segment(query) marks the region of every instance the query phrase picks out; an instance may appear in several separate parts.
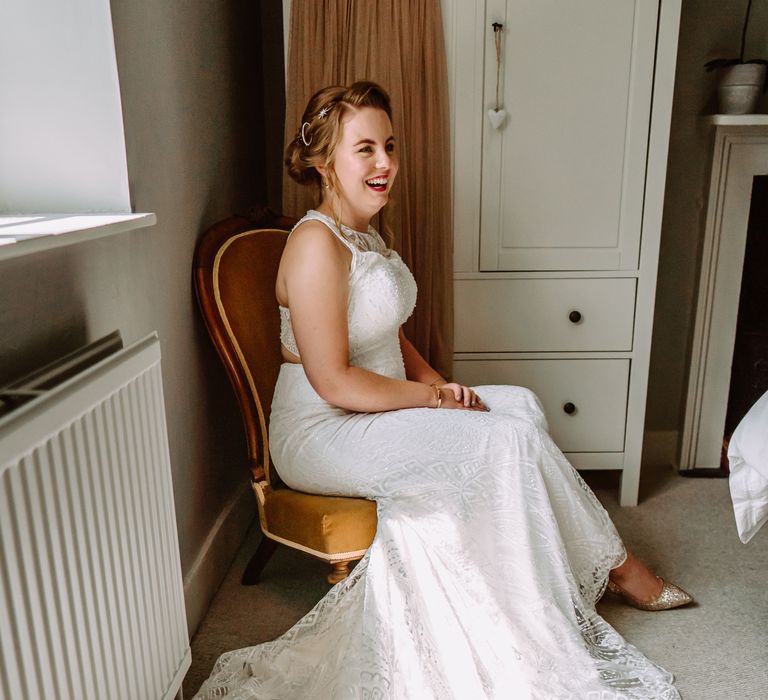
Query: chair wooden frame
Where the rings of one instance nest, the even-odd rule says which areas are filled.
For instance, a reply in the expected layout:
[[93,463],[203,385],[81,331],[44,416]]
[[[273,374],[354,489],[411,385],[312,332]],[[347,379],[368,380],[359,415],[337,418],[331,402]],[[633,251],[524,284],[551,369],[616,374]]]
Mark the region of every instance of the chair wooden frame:
[[[376,525],[376,504],[365,499],[324,496],[296,492],[281,483],[270,462],[268,436],[269,407],[280,362],[279,333],[279,314],[274,300],[274,317],[252,319],[255,325],[264,323],[265,327],[256,342],[251,342],[249,359],[230,320],[231,311],[222,292],[222,264],[226,267],[231,256],[264,252],[264,260],[258,259],[253,275],[260,275],[258,283],[263,289],[274,288],[278,261],[289,230],[296,222],[261,207],[248,216],[233,216],[210,227],[199,240],[193,262],[194,283],[199,306],[209,334],[223,364],[236,395],[246,435],[251,485],[255,494],[263,537],[261,543],[246,568],[241,582],[246,585],[258,583],[264,567],[280,543],[305,552],[328,562],[332,568],[327,580],[334,584],[348,576],[350,563],[363,556],[372,541]],[[299,528],[285,528],[285,511],[291,507],[301,512],[315,533],[325,530],[336,514],[342,513],[343,525],[352,535],[346,539],[356,545],[337,552],[332,546],[318,545],[318,536],[303,538]],[[279,508],[283,514],[282,520],[275,515]],[[258,354],[258,365],[253,361]]]

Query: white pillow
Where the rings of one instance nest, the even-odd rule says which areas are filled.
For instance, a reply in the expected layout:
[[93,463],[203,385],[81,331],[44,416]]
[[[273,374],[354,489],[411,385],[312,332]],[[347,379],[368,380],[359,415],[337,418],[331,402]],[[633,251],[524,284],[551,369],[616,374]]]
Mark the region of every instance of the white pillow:
[[729,483],[738,533],[742,542],[747,543],[768,519],[768,391],[752,407],[739,424],[733,434],[729,443],[728,454],[730,469]]

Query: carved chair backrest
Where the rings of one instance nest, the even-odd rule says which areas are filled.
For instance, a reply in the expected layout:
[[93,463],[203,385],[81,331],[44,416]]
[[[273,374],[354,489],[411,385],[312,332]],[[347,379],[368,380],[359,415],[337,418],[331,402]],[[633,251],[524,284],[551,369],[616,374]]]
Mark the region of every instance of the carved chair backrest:
[[[237,397],[245,428],[252,478],[257,481],[272,481],[276,475],[270,472],[268,430],[270,406],[282,358],[280,350],[280,319],[275,293],[275,282],[279,263],[288,234],[284,228],[254,228],[251,220],[240,217],[233,217],[211,227],[202,237],[196,249],[194,265],[195,286],[202,314],[212,340],[224,365]],[[279,219],[277,225],[290,227],[290,220]]]

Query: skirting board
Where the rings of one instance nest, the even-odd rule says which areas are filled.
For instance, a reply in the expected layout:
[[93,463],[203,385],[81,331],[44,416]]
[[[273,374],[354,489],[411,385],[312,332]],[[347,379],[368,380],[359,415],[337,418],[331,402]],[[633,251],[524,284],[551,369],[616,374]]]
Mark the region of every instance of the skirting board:
[[242,487],[236,489],[218,516],[205,540],[197,557],[184,578],[184,593],[188,627],[190,636],[194,634],[206,613],[212,599],[219,587],[257,514],[257,506],[253,492],[248,483],[244,483]]
[[673,430],[665,431],[645,431],[643,439],[642,466],[667,466],[672,465],[678,468],[679,464],[678,456],[679,431]]

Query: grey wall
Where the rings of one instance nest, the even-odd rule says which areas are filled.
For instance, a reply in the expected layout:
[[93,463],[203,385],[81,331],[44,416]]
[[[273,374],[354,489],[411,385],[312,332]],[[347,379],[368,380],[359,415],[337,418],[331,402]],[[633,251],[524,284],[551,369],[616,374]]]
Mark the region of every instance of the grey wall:
[[280,202],[280,180],[266,164],[267,158],[278,159],[282,146],[282,43],[279,2],[185,0],[113,2],[113,19],[124,116],[129,177],[134,210],[156,212],[156,227],[0,263],[0,384],[118,327],[129,343],[156,329],[161,339],[165,398],[183,573],[188,577],[228,508],[232,511],[224,537],[212,549],[215,563],[189,584],[188,617],[193,631],[256,509],[248,494],[244,439],[234,397],[198,316],[191,280],[192,255],[198,235],[212,223],[259,201]]
[[[704,71],[703,64],[713,58],[738,56],[746,0],[683,0],[670,140],[670,146],[663,220],[646,423],[646,430],[681,431],[694,317],[713,140],[713,127],[701,123],[701,115],[715,113],[715,75]],[[753,7],[747,44],[747,58],[768,58],[768,4],[756,2]],[[759,111],[766,111],[767,104],[764,97]]]

